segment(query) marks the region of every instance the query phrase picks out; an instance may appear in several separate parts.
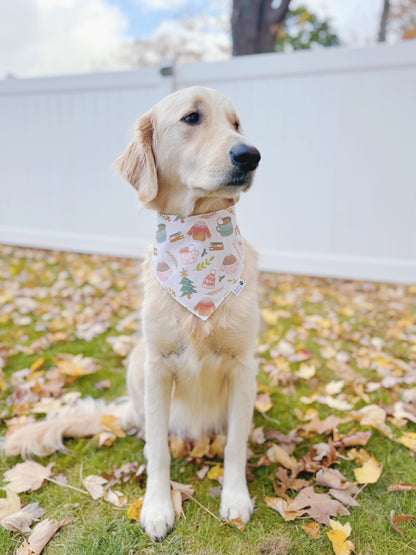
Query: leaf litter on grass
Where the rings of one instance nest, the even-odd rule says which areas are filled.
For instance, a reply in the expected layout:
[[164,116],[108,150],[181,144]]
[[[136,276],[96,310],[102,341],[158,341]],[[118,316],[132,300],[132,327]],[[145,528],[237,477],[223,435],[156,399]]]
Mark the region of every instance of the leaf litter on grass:
[[[353,532],[332,518],[349,514],[360,504],[360,493],[367,484],[376,484],[384,469],[372,452],[364,450],[374,432],[416,454],[416,435],[412,428],[416,418],[416,286],[409,286],[270,274],[260,274],[259,291],[262,320],[257,356],[260,371],[255,409],[255,422],[249,438],[248,481],[253,480],[262,469],[268,468],[267,495],[255,502],[273,508],[278,519],[303,521],[303,531],[317,542],[330,542],[335,553],[351,553]],[[8,432],[37,420],[38,416],[71,409],[81,396],[84,380],[99,374],[104,355],[99,351],[70,353],[71,342],[83,341],[86,346],[102,336],[107,347],[122,366],[130,349],[136,340],[137,314],[141,296],[137,278],[137,265],[130,260],[10,247],[0,247],[0,371],[0,392],[4,398],[1,416]],[[174,459],[196,468],[193,480],[210,480],[217,484],[211,489],[212,499],[217,499],[222,487],[222,461],[226,437],[202,437],[197,443],[170,437],[170,449]],[[127,506],[129,519],[138,520],[143,496],[133,499],[112,486],[138,481],[142,489],[144,466],[136,463],[101,470],[101,476],[87,476],[82,483],[98,504],[105,498],[121,510]],[[96,448],[111,448],[126,435],[113,417],[104,417]],[[177,516],[181,516],[183,499],[201,504],[186,488],[194,487],[189,483],[171,487]],[[18,512],[22,510],[10,490],[6,498],[0,499],[0,512],[10,506]],[[413,491],[413,484],[404,482],[390,485],[391,496]],[[111,378],[95,379],[95,389],[111,390]],[[290,400],[290,409],[284,414],[279,412],[279,394]],[[341,463],[356,480],[352,482],[336,467]],[[85,491],[61,480],[61,486]],[[18,356],[24,363],[16,368]],[[39,487],[47,487],[43,477]],[[23,479],[30,481],[30,471]],[[7,372],[11,363],[14,373]],[[321,534],[320,523],[326,532]]]

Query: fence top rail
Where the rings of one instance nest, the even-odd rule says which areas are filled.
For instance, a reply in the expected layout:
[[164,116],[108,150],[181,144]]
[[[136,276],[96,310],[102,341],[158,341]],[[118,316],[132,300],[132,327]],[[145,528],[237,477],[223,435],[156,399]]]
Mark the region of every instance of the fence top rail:
[[[175,67],[175,79],[181,88],[193,83],[215,82],[266,77],[283,78],[296,75],[307,75],[379,70],[391,68],[416,67],[416,40],[409,40],[393,45],[381,44],[363,48],[336,47],[310,51],[295,52],[291,54],[274,53],[239,57],[221,62],[184,64]],[[0,80],[0,96],[7,95],[46,93],[63,93],[71,91],[85,92],[103,90],[146,88],[160,85],[160,80],[167,77],[161,77],[159,68],[153,67],[127,71],[33,78],[12,78]]]

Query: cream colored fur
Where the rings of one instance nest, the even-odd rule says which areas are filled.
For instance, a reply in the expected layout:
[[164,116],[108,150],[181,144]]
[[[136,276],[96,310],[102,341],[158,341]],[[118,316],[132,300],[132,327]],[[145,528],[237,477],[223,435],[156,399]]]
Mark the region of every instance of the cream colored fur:
[[[220,512],[223,518],[248,520],[253,510],[246,483],[246,444],[251,422],[256,386],[256,365],[254,355],[258,323],[256,287],[257,277],[256,253],[248,244],[245,265],[241,278],[246,284],[240,296],[230,295],[205,322],[192,314],[165,292],[154,276],[149,252],[144,260],[142,277],[144,286],[143,315],[143,339],[131,353],[127,374],[129,402],[82,416],[72,415],[22,428],[6,438],[6,454],[46,454],[63,447],[62,437],[91,435],[100,431],[99,421],[103,412],[117,415],[125,428],[135,426],[145,430],[148,481],[141,516],[141,524],[150,536],[161,539],[174,524],[174,514],[170,497],[168,432],[185,438],[198,439],[202,434],[227,433],[224,468],[224,480]],[[228,184],[234,170],[229,153],[233,146],[246,141],[236,127],[238,120],[232,105],[216,91],[203,88],[191,88],[171,94],[138,120],[134,138],[115,164],[122,175],[138,189],[139,197],[146,207],[170,214],[191,215],[217,210],[238,202],[240,192],[250,187],[253,171],[248,175],[245,185],[237,187]],[[181,118],[192,112],[200,112],[202,120],[198,126],[187,125]]]

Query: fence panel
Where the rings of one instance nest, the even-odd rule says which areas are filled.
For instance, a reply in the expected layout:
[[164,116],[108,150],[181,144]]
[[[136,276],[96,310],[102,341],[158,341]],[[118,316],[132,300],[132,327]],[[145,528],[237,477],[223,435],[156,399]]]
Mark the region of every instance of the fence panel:
[[153,216],[144,211],[138,215],[136,193],[109,168],[130,138],[135,119],[174,88],[196,85],[215,87],[231,99],[240,115],[247,135],[263,154],[254,187],[241,200],[239,211],[240,227],[261,253],[261,268],[275,271],[404,282],[416,282],[416,192],[414,170],[416,115],[416,40],[392,46],[381,46],[363,49],[334,49],[288,55],[269,54],[240,58],[220,63],[177,66],[174,77],[161,77],[157,68],[111,74],[0,81],[1,160],[0,242],[139,257],[152,236]]

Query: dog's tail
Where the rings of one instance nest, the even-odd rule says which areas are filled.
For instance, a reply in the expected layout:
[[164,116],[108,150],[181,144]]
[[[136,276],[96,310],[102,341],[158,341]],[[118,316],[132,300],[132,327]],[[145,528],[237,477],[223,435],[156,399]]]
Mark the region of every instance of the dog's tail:
[[140,429],[142,423],[137,421],[138,419],[130,398],[124,398],[118,403],[114,403],[106,406],[102,400],[95,400],[91,398],[78,401],[74,406],[62,410],[56,414],[54,418],[33,424],[26,425],[7,435],[3,441],[3,448],[6,455],[20,455],[25,458],[35,455],[40,456],[49,455],[58,450],[66,452],[63,440],[70,437],[84,437],[97,434],[103,430],[100,422],[103,415],[111,415],[117,418],[117,422],[125,432],[136,428]]

